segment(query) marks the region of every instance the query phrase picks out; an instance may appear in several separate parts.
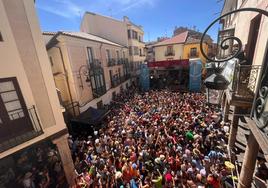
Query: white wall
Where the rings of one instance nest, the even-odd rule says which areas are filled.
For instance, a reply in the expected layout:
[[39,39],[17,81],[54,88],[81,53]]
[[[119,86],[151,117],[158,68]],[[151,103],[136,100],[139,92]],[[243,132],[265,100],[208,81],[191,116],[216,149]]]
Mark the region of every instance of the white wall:
[[126,23],[123,22],[112,18],[99,15],[92,13],[86,13],[83,18],[80,29],[83,33],[84,32],[99,36],[124,46],[128,46],[127,27]]

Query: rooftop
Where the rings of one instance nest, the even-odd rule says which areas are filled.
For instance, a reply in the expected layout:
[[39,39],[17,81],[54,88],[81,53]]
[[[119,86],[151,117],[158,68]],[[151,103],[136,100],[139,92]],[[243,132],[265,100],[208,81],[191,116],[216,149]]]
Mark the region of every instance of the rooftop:
[[160,46],[172,44],[176,44],[185,43],[188,35],[188,31],[184,32],[171,38],[167,39],[163,41],[159,42],[153,46]]
[[74,37],[82,39],[90,40],[94,41],[108,44],[120,47],[125,47],[121,45],[114,42],[108,40],[101,37],[100,37],[90,34],[83,32],[72,32],[64,31],[60,31],[58,32],[43,32],[43,35],[54,35],[52,36],[59,35],[63,35],[67,36]]

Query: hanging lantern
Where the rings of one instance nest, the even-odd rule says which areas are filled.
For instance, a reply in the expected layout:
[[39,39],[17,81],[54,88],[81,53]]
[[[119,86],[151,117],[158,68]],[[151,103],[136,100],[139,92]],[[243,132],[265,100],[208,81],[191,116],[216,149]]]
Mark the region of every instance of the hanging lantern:
[[204,84],[205,85],[207,89],[206,93],[207,97],[207,100],[208,104],[213,104],[217,105],[221,102],[221,98],[224,90],[228,88],[229,82],[220,72],[221,72],[221,69],[219,69],[219,64],[218,67],[216,67],[214,66],[215,73],[211,74],[210,76],[205,79]]

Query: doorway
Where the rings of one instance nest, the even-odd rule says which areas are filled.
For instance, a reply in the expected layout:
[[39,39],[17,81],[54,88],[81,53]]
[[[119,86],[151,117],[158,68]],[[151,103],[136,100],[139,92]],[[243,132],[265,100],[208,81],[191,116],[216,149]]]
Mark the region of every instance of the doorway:
[[251,20],[249,34],[247,43],[246,48],[246,54],[249,66],[250,65],[251,65],[253,61],[256,45],[259,31],[261,19],[261,14],[260,14]]

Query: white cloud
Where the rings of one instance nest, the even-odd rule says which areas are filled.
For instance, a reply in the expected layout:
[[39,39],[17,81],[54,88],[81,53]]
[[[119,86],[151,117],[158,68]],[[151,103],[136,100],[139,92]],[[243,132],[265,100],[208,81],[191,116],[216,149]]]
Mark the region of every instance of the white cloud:
[[40,1],[40,4],[37,4],[37,8],[44,11],[57,15],[62,17],[69,18],[73,18],[81,16],[85,10],[77,4],[72,2],[71,0],[54,0],[54,3],[52,0],[51,4],[46,4],[42,3],[45,1]]
[[156,3],[159,0],[93,0],[95,1],[89,0],[80,0],[82,1],[74,0],[50,0],[50,4],[49,1],[45,0],[39,0],[36,4],[37,8],[44,11],[69,19],[74,19],[79,17],[86,11],[93,11],[100,12],[104,13],[110,10],[114,16],[115,15],[135,8],[143,7],[153,7]]
[[151,7],[155,5],[157,0],[113,0],[113,1],[121,4],[122,6],[118,9],[120,10],[116,12],[116,14],[118,13],[127,11],[131,9],[136,8],[143,6],[151,6]]

